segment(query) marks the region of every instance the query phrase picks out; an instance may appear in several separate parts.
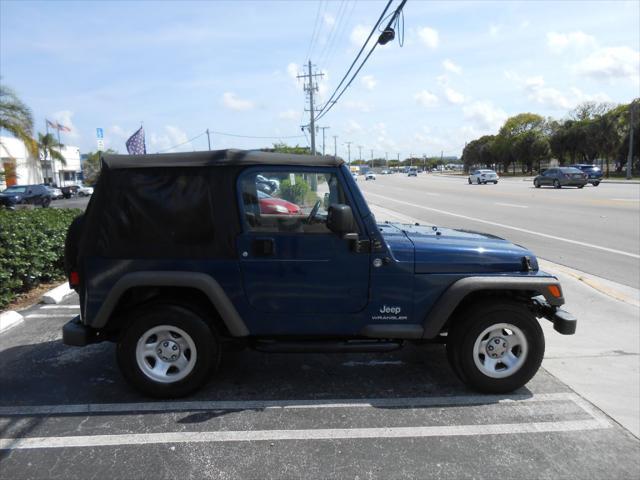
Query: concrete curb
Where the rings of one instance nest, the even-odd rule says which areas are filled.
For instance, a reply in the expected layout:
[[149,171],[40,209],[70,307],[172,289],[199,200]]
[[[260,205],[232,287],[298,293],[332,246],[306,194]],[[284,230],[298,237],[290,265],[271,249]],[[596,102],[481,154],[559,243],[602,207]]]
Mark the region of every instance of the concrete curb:
[[22,322],[25,319],[22,315],[15,311],[7,311],[0,314],[0,333],[1,333],[9,329]]
[[47,304],[56,304],[60,303],[74,293],[74,290],[71,289],[68,283],[64,283],[44,294],[41,298],[41,302]]

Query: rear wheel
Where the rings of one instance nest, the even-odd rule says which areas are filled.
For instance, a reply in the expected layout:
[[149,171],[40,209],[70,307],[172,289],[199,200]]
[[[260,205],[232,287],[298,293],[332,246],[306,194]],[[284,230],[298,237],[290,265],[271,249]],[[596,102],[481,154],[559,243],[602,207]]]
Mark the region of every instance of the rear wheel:
[[477,182],[477,184],[480,185],[481,183],[481,181],[478,177]]
[[202,386],[205,382],[210,372],[218,366],[220,359],[220,340],[215,330],[206,323],[204,319],[194,312],[181,306],[164,304],[151,306],[137,312],[130,327],[124,332],[117,346],[117,361],[122,374],[132,386],[147,395],[160,398],[171,398],[185,396]]
[[540,188],[541,186],[540,182],[536,179],[535,181],[534,179],[534,187],[536,188]]
[[470,177],[468,179],[468,184],[472,184],[472,181]]
[[447,353],[449,361],[454,371],[461,380],[474,389],[488,393],[508,393],[525,385],[537,372],[541,364],[544,353],[545,345],[543,332],[535,316],[523,305],[507,300],[495,300],[474,305],[458,316],[448,334]]
[[600,184],[600,181],[595,181],[597,182],[593,182],[593,186],[596,187]]
[[585,186],[583,185],[578,185],[578,188],[581,189]]
[[554,188],[559,189],[561,188],[561,183],[560,185],[559,179],[558,181],[557,179],[553,181],[553,184]]
[[50,198],[45,198],[44,200],[43,198],[42,205],[41,203],[42,208],[48,208],[50,206],[51,200]]

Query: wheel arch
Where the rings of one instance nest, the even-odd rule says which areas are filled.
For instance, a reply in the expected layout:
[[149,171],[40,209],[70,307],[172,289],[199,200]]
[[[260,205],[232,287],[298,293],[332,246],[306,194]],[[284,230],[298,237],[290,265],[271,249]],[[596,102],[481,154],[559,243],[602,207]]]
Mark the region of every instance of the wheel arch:
[[243,337],[249,334],[247,327],[234,306],[218,282],[207,274],[196,272],[170,271],[141,271],[127,274],[120,278],[109,292],[96,316],[90,321],[90,326],[97,329],[105,327],[110,321],[114,313],[126,294],[145,288],[153,289],[157,292],[165,293],[165,295],[154,295],[147,299],[145,303],[159,299],[162,303],[173,302],[178,303],[188,307],[193,303],[199,310],[208,309],[209,313],[215,313],[231,337]]
[[[489,296],[515,298],[521,300],[528,299],[541,294],[550,305],[557,306],[564,304],[560,282],[554,277],[523,278],[513,277],[467,277],[454,282],[441,296],[427,314],[423,322],[423,339],[430,339],[438,336],[448,323],[458,313],[474,302]],[[548,287],[557,287],[560,293],[560,297],[553,296]]]

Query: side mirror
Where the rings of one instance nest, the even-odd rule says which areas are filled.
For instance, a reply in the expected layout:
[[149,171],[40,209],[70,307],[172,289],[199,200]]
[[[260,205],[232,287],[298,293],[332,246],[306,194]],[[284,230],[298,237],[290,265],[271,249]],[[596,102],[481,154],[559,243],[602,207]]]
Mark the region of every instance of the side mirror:
[[350,206],[342,204],[333,204],[328,208],[327,223],[327,227],[333,232],[337,234],[342,234],[351,233],[356,231],[353,214]]

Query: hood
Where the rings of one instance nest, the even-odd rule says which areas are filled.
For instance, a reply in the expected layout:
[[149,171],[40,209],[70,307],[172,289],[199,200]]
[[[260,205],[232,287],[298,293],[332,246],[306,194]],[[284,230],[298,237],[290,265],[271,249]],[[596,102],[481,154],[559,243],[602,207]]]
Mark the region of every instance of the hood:
[[402,224],[386,224],[379,229],[396,257],[395,251],[399,246],[406,253],[406,245],[397,238],[402,235],[413,244],[415,268],[415,273],[492,273],[538,271],[537,259],[534,254],[527,249],[492,235],[471,231],[420,225]]

